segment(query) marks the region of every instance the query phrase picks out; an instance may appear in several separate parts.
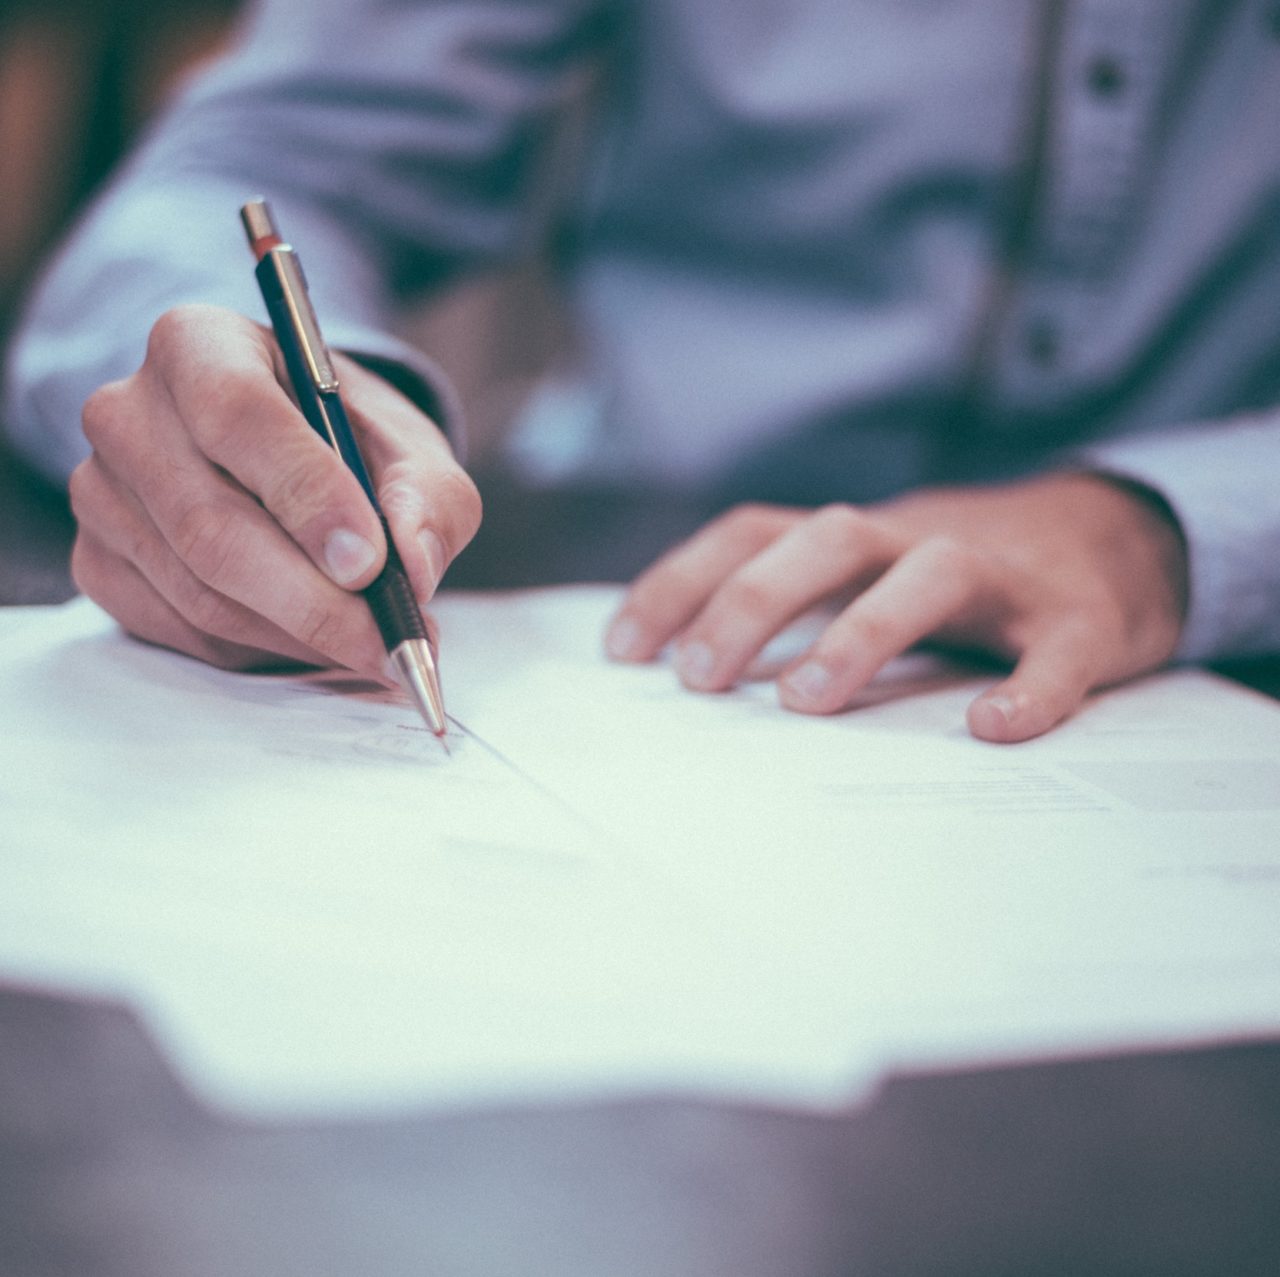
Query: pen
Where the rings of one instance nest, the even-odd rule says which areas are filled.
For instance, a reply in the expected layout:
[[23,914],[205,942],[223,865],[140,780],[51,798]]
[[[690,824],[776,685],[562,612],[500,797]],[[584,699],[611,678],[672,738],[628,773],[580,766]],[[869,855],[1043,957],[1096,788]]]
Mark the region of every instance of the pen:
[[334,448],[361,486],[381,521],[388,551],[382,572],[363,591],[399,679],[417,706],[429,729],[443,739],[446,723],[435,660],[424,621],[359,449],[339,393],[339,381],[311,304],[301,264],[292,246],[282,240],[266,200],[256,198],[241,207],[241,219],[257,262],[255,274],[300,407],[309,424]]

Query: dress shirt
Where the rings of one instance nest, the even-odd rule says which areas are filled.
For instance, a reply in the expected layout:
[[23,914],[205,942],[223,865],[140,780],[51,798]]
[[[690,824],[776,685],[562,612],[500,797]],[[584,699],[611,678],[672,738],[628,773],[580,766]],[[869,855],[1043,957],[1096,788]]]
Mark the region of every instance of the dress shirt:
[[[1189,546],[1191,602],[1180,654],[1187,658],[1280,649],[1280,9],[1269,0],[265,0],[249,11],[230,55],[186,90],[50,265],[11,353],[5,419],[18,444],[49,473],[64,477],[84,453],[78,411],[91,389],[138,366],[151,321],[169,305],[198,299],[261,315],[235,209],[264,192],[303,255],[330,343],[417,375],[424,406],[459,430],[447,379],[394,333],[406,300],[549,241],[582,339],[581,377],[595,410],[570,461],[578,478],[816,500],[870,500],[918,483],[1008,477],[1066,464],[1124,475],[1160,494],[1179,518]],[[565,111],[587,103],[576,181],[556,199],[543,199],[539,176]]]

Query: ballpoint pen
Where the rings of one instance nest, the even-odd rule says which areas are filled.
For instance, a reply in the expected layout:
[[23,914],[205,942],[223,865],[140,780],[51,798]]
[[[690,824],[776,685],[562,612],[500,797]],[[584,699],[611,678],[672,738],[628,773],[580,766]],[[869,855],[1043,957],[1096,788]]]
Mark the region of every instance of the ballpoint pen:
[[266,200],[256,198],[241,207],[241,218],[257,263],[255,274],[301,411],[311,426],[334,448],[361,486],[381,522],[387,546],[386,564],[374,581],[361,592],[368,603],[398,677],[433,733],[443,740],[446,722],[434,655],[425,624],[340,398],[338,377],[311,304],[301,264],[292,246],[281,238]]

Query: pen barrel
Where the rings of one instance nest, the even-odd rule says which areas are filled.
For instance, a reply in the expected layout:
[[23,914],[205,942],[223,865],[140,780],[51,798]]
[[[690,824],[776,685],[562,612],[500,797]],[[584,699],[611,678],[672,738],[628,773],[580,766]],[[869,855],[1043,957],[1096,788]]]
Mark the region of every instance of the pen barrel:
[[388,651],[392,650],[407,639],[429,637],[423,616],[414,595],[385,517],[381,521],[387,545],[387,559],[382,570],[372,583],[361,592],[368,603]]
[[382,571],[361,593],[368,603],[387,650],[392,651],[407,639],[428,637],[424,621],[386,519],[382,512],[373,483],[357,447],[343,404],[337,394],[316,392],[306,381],[297,387],[299,402],[305,416],[316,431],[331,444],[360,484],[381,523],[387,547],[387,556]]
[[[361,486],[373,506],[380,513],[375,490],[358,447],[337,388],[329,357],[305,292],[305,281],[295,255],[289,248],[278,248],[262,257],[254,271],[285,363],[291,388],[300,409],[309,424],[335,450]],[[329,381],[318,385],[314,360],[321,359]],[[308,337],[299,318],[304,311],[313,334]]]
[[[311,427],[333,448],[360,485],[381,523],[387,548],[385,564],[379,574],[361,593],[369,606],[388,653],[394,653],[406,640],[430,640],[427,627],[375,490],[338,391],[338,379],[309,300],[301,267],[290,246],[277,244],[261,255],[255,272],[298,406]],[[259,231],[275,231],[268,212],[265,226],[258,226],[256,208],[245,224],[255,242]]]

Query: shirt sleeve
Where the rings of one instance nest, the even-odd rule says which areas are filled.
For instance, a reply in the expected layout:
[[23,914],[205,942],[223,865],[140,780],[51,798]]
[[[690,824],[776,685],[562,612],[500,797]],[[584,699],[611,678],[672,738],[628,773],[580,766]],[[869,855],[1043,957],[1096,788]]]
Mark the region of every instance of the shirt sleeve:
[[1161,496],[1179,521],[1187,544],[1190,592],[1188,614],[1177,653],[1179,660],[1196,661],[1280,651],[1280,500],[1277,496],[1277,478],[1280,474],[1280,412],[1242,417],[1169,432],[1122,439],[1092,447],[1082,458],[1091,469],[1139,483]]
[[63,481],[88,451],[80,429],[81,406],[95,388],[138,369],[151,325],[164,310],[183,303],[210,302],[265,321],[237,212],[245,200],[265,194],[305,263],[311,292],[329,344],[386,371],[459,441],[460,414],[446,379],[429,359],[393,335],[404,299],[445,283],[459,272],[510,258],[539,232],[537,202],[526,198],[559,115],[600,46],[603,5],[597,0],[444,0],[411,6],[392,0],[310,0],[306,6],[263,0],[247,15],[231,52],[183,94],[96,203],[43,274],[10,347],[2,418],[15,446],[52,479]]

